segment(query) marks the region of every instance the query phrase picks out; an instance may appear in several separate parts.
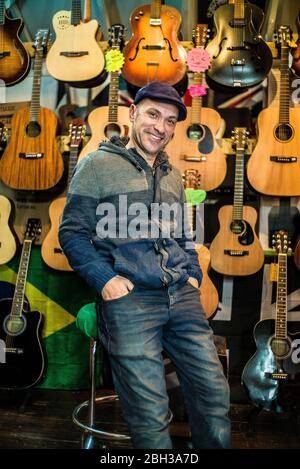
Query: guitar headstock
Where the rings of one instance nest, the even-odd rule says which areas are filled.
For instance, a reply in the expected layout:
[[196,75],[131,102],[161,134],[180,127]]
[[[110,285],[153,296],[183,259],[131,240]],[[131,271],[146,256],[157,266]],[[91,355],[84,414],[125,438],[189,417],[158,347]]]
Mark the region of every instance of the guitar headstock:
[[195,47],[205,47],[206,42],[209,37],[209,33],[210,31],[207,24],[197,24],[193,30],[193,33],[192,40]]
[[232,132],[232,136],[231,138],[236,149],[237,150],[241,151],[245,151],[246,148],[248,143],[248,137],[249,133],[245,127],[235,127],[233,131]]
[[69,126],[70,147],[73,148],[77,148],[80,146],[85,135],[86,130],[86,126],[82,120],[78,118],[78,123],[77,121],[73,121]]
[[33,46],[36,50],[38,52],[46,53],[47,51],[48,44],[50,39],[50,30],[48,29],[39,29],[35,36],[35,40]]
[[113,25],[112,25],[110,29],[109,30],[109,38],[108,42],[111,48],[116,48],[120,50],[122,50],[124,46],[124,33],[126,29],[124,25],[117,23]]
[[293,38],[293,33],[291,28],[287,25],[282,25],[278,28],[277,37],[282,48],[283,47],[288,47],[289,45],[289,40],[290,42]]
[[292,250],[290,247],[291,240],[290,242],[288,232],[287,230],[278,230],[277,232],[276,230],[272,236],[272,244],[276,250],[277,254],[287,254],[285,255],[291,254]]
[[41,233],[41,220],[36,218],[29,218],[27,222],[25,230],[24,241],[34,241]]

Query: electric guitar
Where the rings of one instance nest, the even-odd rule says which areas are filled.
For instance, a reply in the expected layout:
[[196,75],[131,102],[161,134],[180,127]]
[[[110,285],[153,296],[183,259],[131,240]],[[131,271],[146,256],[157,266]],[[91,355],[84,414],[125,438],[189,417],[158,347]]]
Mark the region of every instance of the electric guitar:
[[161,5],[161,0],[152,0],[150,5],[141,5],[134,9],[130,17],[130,22],[133,33],[131,38],[124,48],[125,63],[122,72],[124,79],[136,87],[141,87],[152,81],[157,80],[165,82],[173,85],[180,83],[184,78],[186,73],[186,52],[177,37],[181,22],[181,16],[177,9],[168,5]]
[[[203,275],[201,284],[199,290],[200,296],[200,300],[207,318],[208,319],[213,316],[217,309],[219,301],[218,292],[208,273],[210,265],[210,253],[207,247],[201,244],[195,243],[195,249],[198,255],[199,262]],[[191,190],[195,193],[200,190],[201,193],[205,192],[199,188],[199,172],[195,169],[189,169],[184,172],[183,177],[183,183],[186,191]],[[189,225],[193,228],[194,208],[197,203],[196,199],[193,203],[188,202],[188,209]],[[188,196],[187,191],[186,194]]]
[[264,15],[261,9],[254,5],[246,3],[242,0],[235,0],[233,4],[227,4],[219,6],[215,12],[214,19],[216,34],[212,41],[209,42],[206,49],[212,59],[212,63],[210,68],[207,72],[207,83],[214,89],[226,90],[239,92],[240,89],[256,85],[262,82],[270,70],[272,65],[272,54],[270,49],[260,36],[260,31],[262,24]]
[[25,297],[26,281],[30,258],[32,244],[40,231],[40,221],[37,219],[29,219],[26,228],[15,290],[13,298],[0,298],[0,339],[1,349],[0,372],[0,388],[11,389],[23,389],[31,387],[38,383],[41,379],[43,375],[45,364],[44,354],[41,342],[42,323],[43,321],[41,313],[37,311],[30,311],[30,307]]
[[0,0],[0,39],[1,37],[0,46],[0,78],[5,82],[5,86],[11,86],[17,84],[26,77],[30,69],[30,57],[28,52],[20,39],[19,35],[23,27],[23,21],[20,19],[12,19],[7,16],[5,6],[5,0]]
[[14,114],[11,124],[12,131],[10,141],[6,148],[0,161],[0,176],[3,182],[8,186],[14,189],[23,190],[46,190],[56,185],[62,177],[64,167],[62,156],[58,149],[56,138],[57,118],[55,114],[52,110],[40,107],[40,94],[41,76],[43,56],[46,50],[49,36],[49,30],[40,30],[37,34],[35,42],[36,47],[31,106],[20,109]]
[[95,19],[85,22],[82,21],[81,8],[81,0],[72,0],[72,11],[60,11],[53,16],[53,27],[56,34],[56,38],[46,57],[46,63],[48,71],[55,79],[68,82],[73,86],[75,84],[80,86],[78,82],[86,82],[82,87],[88,87],[95,86],[103,81],[104,61],[104,54],[96,39],[99,29],[99,24]]
[[[185,121],[178,122],[174,136],[165,149],[169,155],[170,161],[182,172],[188,169],[197,169],[201,179],[200,183],[203,190],[209,191],[219,186],[225,178],[227,167],[225,155],[217,143],[216,136],[221,126],[222,122],[221,117],[218,112],[213,109],[202,107],[202,96],[195,96],[191,98],[192,102],[192,106],[187,108],[187,117]],[[194,41],[197,49],[204,49],[208,30],[206,24],[198,24],[194,31]],[[197,86],[203,86],[205,77],[205,71],[193,74],[193,84]]]
[[9,220],[11,213],[11,202],[4,196],[0,195],[0,265],[5,264],[11,260],[14,256],[16,251],[16,241],[14,236],[9,226]]
[[[44,262],[51,268],[63,271],[73,271],[68,261],[61,248],[58,237],[59,224],[60,224],[64,208],[66,204],[66,197],[59,197],[52,202],[49,208],[49,215],[51,223],[51,227],[42,244],[41,253]],[[70,154],[68,176],[67,191],[70,184],[72,177],[78,158],[78,154],[85,132],[86,126],[82,123],[78,124],[74,123],[70,125]]]
[[254,328],[254,336],[257,350],[247,363],[244,368],[242,375],[242,383],[250,400],[255,405],[267,410],[271,410],[276,409],[276,405],[280,396],[280,388],[282,384],[288,380],[294,379],[295,375],[300,372],[300,362],[295,349],[299,347],[300,337],[300,333],[292,334],[287,331],[287,257],[291,252],[288,240],[288,233],[284,230],[280,230],[274,233],[273,241],[278,255],[277,278],[276,313],[275,319],[267,319],[259,321]]
[[[78,161],[79,161],[90,152],[97,150],[99,144],[102,140],[109,139],[113,136],[129,136],[129,130],[131,126],[129,115],[128,107],[118,105],[119,75],[119,70],[110,72],[109,97],[108,106],[102,106],[92,111],[88,117],[88,123],[91,130],[91,137],[89,141],[84,147],[80,153]],[[110,34],[110,41],[111,50],[116,51],[121,51],[123,46],[124,39],[123,38],[125,27],[120,24],[116,24],[111,27]]]
[[253,274],[259,270],[262,266],[264,261],[264,253],[261,245],[254,230],[257,218],[257,211],[252,207],[243,205],[244,177],[244,156],[247,143],[247,132],[245,128],[236,127],[233,132],[233,139],[236,149],[236,157],[233,205],[225,205],[220,208],[218,215],[220,226],[219,232],[213,240],[210,247],[212,268],[221,274],[234,276],[237,275],[243,276]]
[[290,108],[290,81],[289,58],[289,47],[288,42],[291,37],[291,29],[287,26],[280,26],[278,34],[281,39],[280,95],[280,101],[279,108],[272,107],[262,110],[259,115],[257,123],[258,127],[258,139],[257,144],[248,162],[247,169],[248,180],[255,190],[267,195],[278,196],[295,196],[300,195],[300,180],[299,176],[300,168],[300,151],[299,147],[300,133],[300,108]]

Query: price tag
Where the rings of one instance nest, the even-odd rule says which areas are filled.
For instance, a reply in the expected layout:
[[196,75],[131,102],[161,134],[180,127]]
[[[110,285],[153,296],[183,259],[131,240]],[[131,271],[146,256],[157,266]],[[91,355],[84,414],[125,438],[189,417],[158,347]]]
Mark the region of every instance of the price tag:
[[114,49],[112,49],[105,53],[105,67],[106,71],[111,72],[116,72],[121,70],[123,66],[125,60],[124,56],[120,50]]
[[189,68],[190,71],[195,72],[203,72],[207,70],[209,68],[211,60],[209,55],[207,51],[205,49],[201,48],[193,48],[188,52],[187,57],[187,64]]
[[194,206],[198,205],[204,201],[206,197],[206,191],[200,189],[186,188],[185,191],[186,199],[187,203]]

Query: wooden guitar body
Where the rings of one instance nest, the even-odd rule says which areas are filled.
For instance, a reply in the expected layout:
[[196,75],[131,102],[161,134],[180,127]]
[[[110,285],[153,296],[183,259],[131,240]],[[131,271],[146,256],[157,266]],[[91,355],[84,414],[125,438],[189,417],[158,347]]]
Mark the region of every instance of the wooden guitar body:
[[90,113],[88,117],[88,121],[91,131],[91,137],[87,144],[83,148],[78,158],[78,162],[84,157],[92,151],[96,151],[100,142],[109,138],[114,134],[117,134],[121,137],[129,135],[131,124],[129,118],[129,112],[128,107],[122,106],[118,106],[118,122],[111,122],[108,120],[109,110],[109,106],[101,106]]
[[151,11],[151,5],[142,5],[133,10],[130,19],[133,35],[123,50],[125,61],[122,71],[123,77],[131,84],[137,87],[141,87],[154,80],[159,80],[174,85],[182,80],[186,72],[186,54],[185,49],[181,46],[177,37],[181,22],[181,17],[178,10],[168,5],[161,5],[161,26],[154,26],[150,25]]
[[4,81],[6,86],[11,86],[16,84],[26,77],[30,69],[30,57],[19,37],[19,33],[22,31],[23,23],[21,19],[10,19],[5,14],[5,23],[0,25],[0,35],[1,39],[0,46],[0,78]]
[[5,264],[11,260],[14,256],[16,251],[16,241],[10,229],[8,224],[11,211],[11,205],[10,200],[0,194],[0,265]]
[[[56,185],[62,177],[64,167],[62,156],[59,151],[56,141],[56,135],[57,119],[54,112],[45,108],[40,108],[38,121],[39,131],[37,131],[37,127],[35,122],[30,123],[30,112],[29,108],[23,108],[16,112],[11,120],[12,132],[10,141],[4,152],[0,162],[0,176],[2,180],[7,186],[20,190],[46,190]],[[36,136],[29,136],[36,134]]]
[[270,49],[266,43],[259,37],[259,31],[254,24],[258,25],[260,17],[262,25],[263,14],[260,8],[254,5],[245,4],[245,26],[233,28],[232,23],[234,16],[234,4],[227,4],[219,6],[214,15],[214,20],[216,28],[216,35],[207,45],[206,50],[209,54],[212,60],[211,66],[207,73],[207,82],[212,88],[229,89],[235,88],[237,92],[242,88],[253,86],[261,83],[271,69],[272,63],[272,54]]
[[[300,195],[300,149],[299,145],[300,133],[300,109],[296,108],[290,108],[290,118],[291,138],[286,141],[281,141],[275,136],[276,131],[280,136],[280,128],[278,122],[278,108],[269,108],[261,111],[258,117],[258,142],[248,162],[247,169],[248,180],[255,190],[264,194],[274,196],[295,196]],[[271,161],[271,157],[280,157],[283,161]],[[289,158],[293,159],[289,162]]]
[[218,306],[219,300],[218,292],[215,286],[211,280],[208,274],[210,263],[210,253],[208,249],[203,245],[196,245],[195,249],[198,255],[199,262],[202,272],[203,276],[202,281],[200,287],[200,299],[207,318],[209,319],[216,311]]
[[296,245],[294,253],[294,260],[296,265],[299,270],[300,268],[300,241],[298,238]]
[[24,326],[24,330],[16,335],[8,334],[6,328],[6,319],[9,315],[12,305],[12,298],[0,299],[0,340],[5,343],[5,362],[0,359],[0,388],[11,389],[24,389],[34,386],[42,377],[44,369],[45,363],[43,351],[40,339],[42,326],[42,315],[37,311],[23,312],[21,319]]
[[99,26],[97,20],[92,20],[86,23],[82,22],[76,26],[66,22],[62,23],[59,19],[62,17],[62,13],[66,13],[70,15],[70,12],[58,12],[53,18],[53,26],[56,34],[56,38],[47,55],[46,60],[47,69],[52,76],[58,80],[70,82],[74,82],[91,80],[99,76],[104,68],[104,56],[102,51],[96,40],[96,36]]
[[222,274],[226,275],[239,276],[250,275],[255,273],[262,267],[264,260],[264,253],[260,243],[254,230],[257,218],[257,212],[253,207],[247,206],[243,206],[243,221],[245,225],[245,231],[240,234],[235,234],[231,231],[230,226],[232,222],[233,205],[226,205],[220,208],[218,215],[220,225],[220,229],[217,235],[213,240],[210,247],[211,259],[211,265],[213,269]]
[[60,224],[64,208],[66,204],[66,197],[60,197],[52,202],[49,208],[49,215],[51,223],[51,227],[44,240],[41,250],[42,257],[46,264],[51,268],[63,271],[71,271],[73,270],[69,264],[67,258],[63,253],[59,241],[58,236],[59,224]]
[[[209,108],[201,108],[201,122],[198,124],[191,124],[192,112],[191,108],[187,108],[187,120],[177,123],[174,136],[166,148],[171,163],[179,169],[181,173],[188,169],[196,169],[200,176],[200,188],[204,190],[209,191],[221,185],[225,177],[227,168],[226,157],[217,143],[215,136],[221,126],[221,118],[218,112]],[[196,134],[199,129],[203,136],[199,139],[195,140],[189,137],[193,132],[193,129]]]

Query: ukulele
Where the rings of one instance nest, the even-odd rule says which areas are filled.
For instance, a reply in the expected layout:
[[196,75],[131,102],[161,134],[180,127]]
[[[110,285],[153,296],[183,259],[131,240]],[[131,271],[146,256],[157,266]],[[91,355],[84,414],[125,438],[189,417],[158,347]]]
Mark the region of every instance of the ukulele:
[[288,240],[288,233],[284,230],[280,230],[274,233],[273,240],[278,255],[277,278],[276,307],[276,315],[275,319],[267,319],[259,321],[254,328],[254,337],[257,349],[254,355],[250,359],[245,366],[242,375],[242,383],[250,400],[255,405],[263,409],[269,410],[276,408],[276,404],[279,396],[281,383],[294,379],[295,375],[300,372],[300,364],[293,354],[293,348],[297,348],[299,341],[300,333],[292,334],[287,331],[287,257],[291,252]]
[[16,241],[14,236],[9,226],[9,221],[11,213],[12,208],[9,199],[0,194],[0,265],[6,264],[8,262],[14,257],[16,250]]
[[[131,124],[129,118],[128,106],[118,106],[119,74],[119,70],[115,71],[111,71],[110,74],[109,95],[108,106],[102,106],[92,111],[88,117],[88,123],[91,130],[91,138],[80,153],[78,161],[79,161],[90,152],[97,150],[99,144],[102,140],[109,139],[114,136],[128,136]],[[115,51],[119,51],[122,49],[123,45],[124,26],[120,24],[114,24],[110,31],[110,40],[111,50]],[[123,61],[120,62],[120,68],[123,64]]]
[[[67,198],[65,197],[59,197],[52,202],[49,208],[49,215],[51,223],[51,227],[42,244],[41,253],[43,260],[50,267],[62,271],[71,271],[73,270],[63,252],[59,242],[58,235],[59,226]],[[67,191],[70,184],[75,167],[77,163],[79,149],[85,134],[85,125],[82,123],[78,124],[76,122],[70,125],[70,155],[68,175]]]
[[40,30],[37,34],[35,41],[35,48],[36,46],[33,82],[31,106],[20,109],[14,114],[11,124],[12,131],[10,141],[6,148],[0,161],[0,176],[3,182],[8,186],[14,189],[23,190],[46,190],[56,185],[61,178],[64,170],[62,156],[59,151],[56,141],[57,118],[55,114],[52,110],[40,107],[40,94],[41,76],[43,56],[47,48],[49,34],[49,30]]
[[264,252],[255,232],[254,228],[257,220],[257,211],[252,207],[243,205],[244,177],[244,156],[247,143],[247,132],[245,128],[236,127],[233,132],[233,139],[236,149],[236,157],[233,205],[225,205],[221,207],[218,213],[220,228],[210,247],[212,268],[221,274],[235,276],[242,276],[254,274],[261,268],[264,262]]
[[19,34],[20,34],[24,24],[21,19],[12,19],[7,16],[5,9],[5,0],[0,0],[0,39],[1,37],[0,46],[0,78],[4,81],[6,86],[11,86],[16,84],[23,80],[27,75],[30,69],[30,57],[28,52],[20,39]]
[[[207,319],[211,318],[213,316],[217,309],[219,301],[218,292],[209,275],[208,272],[210,264],[210,253],[207,247],[201,244],[195,243],[195,249],[197,253],[199,262],[203,275],[201,284],[199,289],[200,299],[202,305]],[[188,210],[189,224],[191,227],[195,224],[193,222],[194,208],[197,204],[197,200],[191,201],[189,193],[186,192],[193,190],[193,193],[199,192],[203,193],[204,191],[200,189],[199,184],[200,175],[196,169],[189,169],[184,172],[183,177],[183,182],[185,189],[188,202]],[[200,199],[204,199],[202,195]]]
[[130,22],[133,33],[131,38],[124,48],[125,63],[122,70],[122,74],[125,80],[135,87],[141,87],[152,81],[157,80],[165,82],[171,85],[177,84],[183,80],[186,73],[186,54],[185,49],[181,46],[177,36],[181,22],[181,16],[177,9],[168,5],[161,5],[161,0],[152,0],[151,4],[139,6],[131,12]]
[[245,4],[244,0],[235,0],[234,3],[222,5],[215,12],[214,19],[216,34],[212,41],[208,44],[206,49],[212,59],[212,63],[210,68],[206,74],[207,82],[211,88],[226,91],[235,92],[239,92],[241,88],[247,88],[261,83],[267,75],[271,68],[272,64],[272,54],[270,49],[260,36],[260,31],[264,16],[262,10],[257,6],[250,4]]
[[[216,141],[216,135],[220,128],[222,123],[221,117],[218,112],[212,109],[202,107],[202,96],[195,96],[191,98],[192,102],[192,106],[187,108],[187,117],[185,121],[177,123],[174,136],[165,149],[170,156],[170,161],[182,172],[188,169],[195,168],[199,172],[201,180],[201,190],[209,191],[219,186],[223,181],[225,177],[227,168],[226,159],[224,154]],[[194,31],[194,41],[197,49],[204,49],[207,35],[207,25],[199,24]],[[193,84],[203,86],[205,77],[205,71],[193,74]]]
[[40,312],[36,311],[30,311],[30,307],[28,302],[25,298],[26,281],[30,258],[32,244],[40,231],[40,223],[39,219],[29,219],[26,228],[15,289],[13,298],[4,298],[0,299],[0,341],[4,355],[4,360],[0,359],[0,388],[11,389],[23,389],[31,387],[38,383],[42,377],[45,365],[45,361],[41,342],[42,322],[42,316]]
[[300,180],[299,176],[300,168],[300,151],[299,147],[300,133],[300,108],[290,108],[290,81],[289,58],[289,49],[288,42],[291,37],[291,29],[287,26],[280,26],[278,35],[281,39],[280,93],[280,101],[279,108],[274,107],[265,109],[260,112],[257,123],[258,127],[258,139],[257,144],[248,162],[247,169],[248,180],[255,190],[267,195],[278,196],[293,196],[300,195]]
[[[94,86],[103,81],[104,59],[104,54],[97,41],[96,37],[99,30],[99,23],[94,19],[89,21],[83,22],[81,12],[81,0],[72,0],[72,7],[71,11],[60,11],[55,14],[53,18],[53,27],[56,34],[56,38],[46,57],[46,63],[49,73],[57,80],[69,82],[73,86],[89,87]],[[81,84],[76,82],[86,82]]]
[[292,68],[297,76],[300,77],[300,11],[299,11],[296,22],[297,29],[299,36],[296,42],[297,47],[296,48],[292,50],[293,61],[292,64]]

